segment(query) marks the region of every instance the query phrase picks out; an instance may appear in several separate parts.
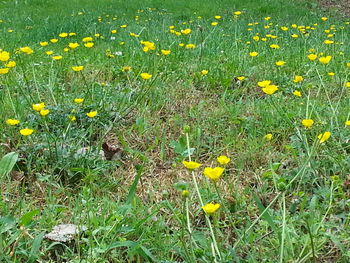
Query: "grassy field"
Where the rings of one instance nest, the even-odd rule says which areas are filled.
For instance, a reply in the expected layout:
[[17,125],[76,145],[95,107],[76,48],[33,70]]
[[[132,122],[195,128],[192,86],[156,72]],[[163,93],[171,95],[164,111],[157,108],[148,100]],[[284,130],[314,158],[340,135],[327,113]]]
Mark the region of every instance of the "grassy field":
[[[350,22],[332,10],[322,10],[314,1],[253,0],[249,1],[229,0],[216,1],[202,0],[179,1],[61,0],[3,0],[0,4],[0,132],[0,262],[116,262],[282,262],[350,262],[350,146]],[[67,241],[56,241],[46,235],[59,224],[75,224],[79,231]]]

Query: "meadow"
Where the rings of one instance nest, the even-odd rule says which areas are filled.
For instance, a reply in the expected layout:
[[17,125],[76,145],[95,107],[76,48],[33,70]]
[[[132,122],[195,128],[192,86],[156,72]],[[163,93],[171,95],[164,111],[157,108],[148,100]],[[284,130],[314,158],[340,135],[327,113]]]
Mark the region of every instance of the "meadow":
[[[252,0],[190,1],[52,0],[1,0],[0,12],[0,262],[67,262],[71,263],[144,262],[270,262],[350,262],[350,143],[350,21],[336,10],[322,9],[316,1]],[[55,239],[49,233],[60,224],[74,224],[76,232]]]

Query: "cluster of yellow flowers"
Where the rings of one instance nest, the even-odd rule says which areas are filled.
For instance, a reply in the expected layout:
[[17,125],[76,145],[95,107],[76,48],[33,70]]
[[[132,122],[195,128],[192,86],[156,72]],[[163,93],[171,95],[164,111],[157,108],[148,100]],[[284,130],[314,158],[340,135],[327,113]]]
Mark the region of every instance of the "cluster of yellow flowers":
[[[203,169],[203,174],[214,183],[221,177],[225,170],[225,168],[223,167],[207,167]],[[213,214],[220,208],[220,204],[216,203],[206,203],[202,208],[205,213],[209,215]],[[194,161],[183,161],[182,163],[188,170],[193,171],[203,165]],[[230,158],[226,156],[222,155],[217,158],[217,161],[220,165],[225,166],[230,162]],[[186,197],[189,195],[188,190],[183,190],[186,191],[181,194]]]

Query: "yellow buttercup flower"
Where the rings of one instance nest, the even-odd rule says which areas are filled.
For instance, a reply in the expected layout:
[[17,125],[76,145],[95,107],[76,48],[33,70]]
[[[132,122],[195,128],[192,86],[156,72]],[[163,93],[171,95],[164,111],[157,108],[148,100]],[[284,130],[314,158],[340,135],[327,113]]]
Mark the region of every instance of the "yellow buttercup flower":
[[68,44],[69,48],[74,49],[78,47],[79,45],[79,44],[75,42],[76,43],[70,43]]
[[14,126],[19,124],[21,122],[19,120],[15,119],[7,119],[6,122],[8,125]]
[[265,94],[270,95],[274,94],[278,89],[278,86],[274,85],[269,85],[263,88],[262,89],[262,90]]
[[94,43],[92,42],[88,42],[84,44],[85,47],[90,48],[94,46]]
[[57,43],[58,41],[58,39],[50,39],[50,42],[53,43]]
[[10,59],[10,53],[5,51],[1,51],[0,54],[0,61],[6,62],[7,61]]
[[271,43],[270,48],[274,49],[278,49],[281,47],[277,44],[272,44]]
[[276,66],[281,66],[285,65],[286,62],[284,61],[278,61],[274,64],[276,64]]
[[220,207],[220,204],[216,203],[217,204],[213,203],[209,203],[203,206],[202,207],[203,210],[206,214],[211,215],[215,213]]
[[205,176],[209,178],[211,180],[215,182],[216,181],[219,179],[224,171],[224,168],[220,167],[210,168],[212,167],[206,167],[203,172]]
[[68,33],[67,33],[63,32],[65,33],[61,33],[60,32],[59,37],[64,38],[68,36]]
[[293,80],[293,82],[298,83],[303,81],[304,80],[303,76],[296,75]]
[[9,68],[0,68],[0,75],[3,75],[8,73],[9,72]]
[[33,49],[32,49],[29,47],[23,47],[19,49],[21,50],[20,51],[27,54],[32,54],[34,52]]
[[161,53],[166,56],[170,54],[171,52],[171,50],[163,50],[162,48]]
[[189,49],[193,49],[197,46],[194,44],[188,44],[184,46],[186,47],[184,48]]
[[218,22],[212,22],[211,25],[213,26],[217,26],[218,24]]
[[274,136],[270,133],[269,133],[265,135],[264,138],[266,141],[270,141],[273,137]]
[[73,66],[72,69],[73,71],[78,72],[83,70],[84,68],[84,66]]
[[14,61],[7,61],[9,62],[4,65],[8,68],[12,68],[16,66],[16,62]]
[[306,119],[302,120],[302,125],[306,128],[311,128],[313,126],[314,122],[312,119]]
[[25,128],[26,129],[21,129],[20,132],[20,134],[24,136],[28,136],[32,134],[34,131],[33,129]]
[[51,55],[55,52],[51,51],[46,51],[45,53],[48,55]]
[[147,80],[151,78],[152,76],[152,74],[145,73],[141,73],[140,75],[142,79]]
[[193,170],[200,167],[202,165],[198,163],[193,161],[184,161],[182,162],[185,167],[190,170]]
[[258,86],[262,88],[263,88],[271,84],[271,81],[269,80],[263,80],[265,81],[261,81],[257,83]]
[[41,44],[39,45],[43,47],[48,45],[49,43],[45,41],[43,42],[38,43]]
[[345,123],[346,126],[350,126],[350,120],[347,120]]
[[326,65],[327,64],[331,61],[332,57],[333,56],[323,56],[325,57],[320,57],[319,60],[321,63]]
[[123,72],[127,72],[131,71],[132,67],[128,66],[123,66],[122,70]]
[[298,97],[301,97],[302,95],[300,91],[299,90],[295,90],[294,92],[293,90],[293,94]]
[[97,111],[90,111],[90,112],[86,114],[89,118],[93,118],[97,115]]
[[181,30],[181,32],[182,34],[187,35],[191,33],[193,31],[191,29],[187,28],[188,29]]
[[250,51],[249,56],[254,57],[258,56],[258,52],[257,52],[253,51],[255,52],[251,52]]
[[81,40],[84,42],[89,42],[93,41],[93,38],[91,37],[86,37]]
[[220,163],[222,165],[227,165],[230,161],[231,159],[229,157],[222,155],[218,157],[217,158],[218,163]]
[[54,60],[61,60],[62,58],[62,56],[58,55],[54,56],[51,58]]
[[41,102],[41,103],[34,104],[32,105],[32,109],[38,112],[39,112],[46,107],[45,103]]
[[346,82],[345,85],[345,87],[350,88],[350,82]]
[[75,98],[74,101],[75,103],[80,104],[84,102],[84,98]]
[[310,54],[307,56],[309,60],[313,61],[317,59],[317,54]]
[[325,142],[330,138],[331,134],[331,132],[327,132],[329,131],[325,132],[324,133],[319,135],[318,138],[320,141],[320,143],[324,143]]
[[47,109],[41,109],[43,110],[39,110],[41,111],[39,112],[41,116],[45,116],[49,114],[51,112]]
[[201,75],[205,76],[206,75],[207,75],[209,71],[207,70],[202,70],[201,73]]

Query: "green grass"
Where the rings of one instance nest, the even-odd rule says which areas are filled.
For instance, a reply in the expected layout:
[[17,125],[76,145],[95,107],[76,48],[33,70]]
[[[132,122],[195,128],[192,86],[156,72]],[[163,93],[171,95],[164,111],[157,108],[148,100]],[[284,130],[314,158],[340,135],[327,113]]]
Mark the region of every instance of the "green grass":
[[[0,105],[1,119],[0,156],[5,156],[0,163],[0,262],[349,262],[349,174],[350,170],[349,143],[350,127],[344,123],[350,119],[350,72],[349,23],[309,1],[196,1],[90,1],[7,0],[2,2],[0,13],[0,49],[9,53],[16,66],[0,76]],[[67,243],[52,242],[43,236],[62,222],[88,227],[86,231]],[[203,167],[222,166],[215,159],[222,154],[231,157],[220,180],[213,182],[203,175]],[[268,96],[257,83],[264,80],[270,80],[279,87],[276,93]],[[206,215],[200,206],[213,202],[222,205],[213,215]],[[187,170],[181,162],[189,158],[203,165],[193,172]],[[43,102],[50,113],[44,117],[33,109],[33,105]],[[145,53],[141,41],[149,41],[155,44],[155,49]],[[84,37],[93,37],[93,48],[84,47]],[[318,59],[328,54],[333,59],[325,66]],[[330,138],[323,143],[317,136],[330,131]],[[25,128],[33,129],[33,134],[24,137],[19,131]],[[311,118],[314,122],[311,128],[305,128],[301,122]],[[18,48],[29,46],[35,52],[27,54]],[[21,122],[13,127],[5,122],[10,118]],[[153,74],[149,80],[142,80],[141,73]],[[319,55],[315,62],[307,58],[310,53]],[[187,35],[176,33],[187,28],[193,31]],[[83,71],[73,72],[73,66],[84,66]],[[274,64],[281,60],[287,62],[281,68]],[[179,44],[196,44],[193,50]],[[76,49],[69,48],[69,43],[80,43]],[[63,32],[77,34],[65,37],[58,36]],[[297,83],[292,80],[300,75],[304,80]],[[85,98],[83,103],[74,103],[75,98]],[[172,50],[168,57],[162,54],[162,50]],[[97,115],[90,119],[86,114],[95,111]],[[7,68],[8,61],[2,61],[0,68]],[[259,52],[257,57],[248,56],[252,51]],[[280,49],[271,49],[270,44],[278,44]],[[0,53],[0,60],[7,60],[5,53]],[[324,44],[325,39],[334,40],[333,44]],[[297,90],[301,92],[301,98],[292,94]],[[62,56],[61,60],[53,60],[52,56]],[[131,71],[122,71],[125,66],[131,67]],[[234,16],[234,11],[241,11],[242,15]],[[265,139],[267,134],[273,135],[271,140]],[[189,196],[184,196],[184,190],[189,190]]]

